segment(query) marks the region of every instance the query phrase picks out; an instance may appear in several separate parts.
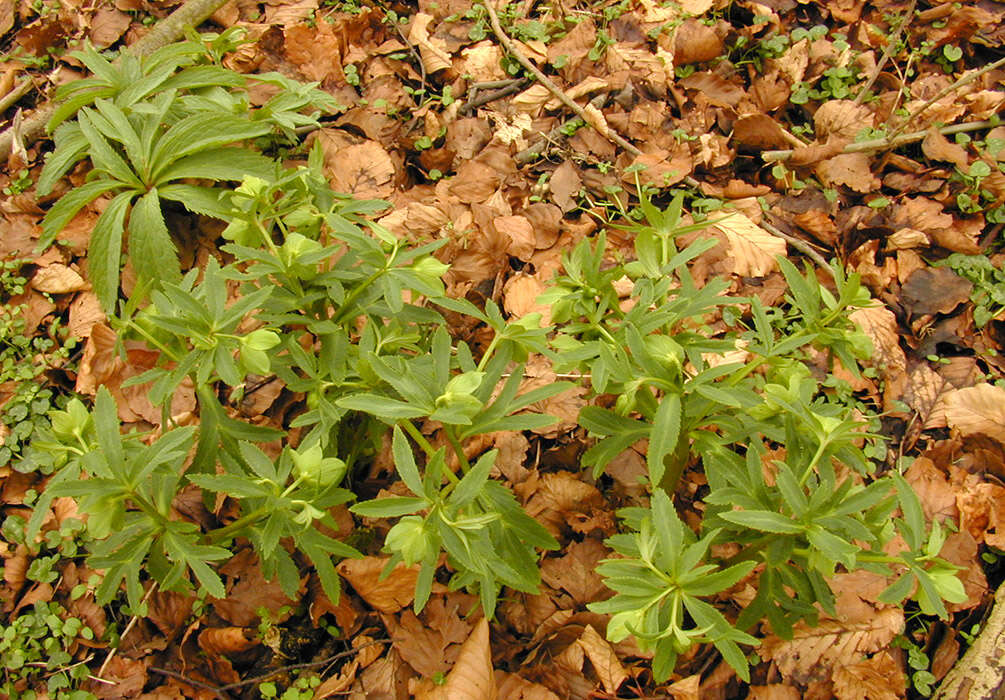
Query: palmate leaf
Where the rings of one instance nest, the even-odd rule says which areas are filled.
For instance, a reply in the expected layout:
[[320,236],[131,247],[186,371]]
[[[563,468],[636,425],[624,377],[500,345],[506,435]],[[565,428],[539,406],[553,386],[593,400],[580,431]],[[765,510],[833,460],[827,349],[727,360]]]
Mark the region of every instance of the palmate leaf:
[[163,217],[157,188],[153,188],[134,204],[129,219],[129,258],[139,278],[149,280],[163,280],[174,282],[181,278],[181,274],[177,254]]
[[126,186],[138,188],[142,188],[142,183],[133,169],[111,145],[97,127],[90,116],[95,113],[86,107],[79,113],[78,122],[82,131],[88,142],[89,147],[88,152],[95,169],[106,173]]

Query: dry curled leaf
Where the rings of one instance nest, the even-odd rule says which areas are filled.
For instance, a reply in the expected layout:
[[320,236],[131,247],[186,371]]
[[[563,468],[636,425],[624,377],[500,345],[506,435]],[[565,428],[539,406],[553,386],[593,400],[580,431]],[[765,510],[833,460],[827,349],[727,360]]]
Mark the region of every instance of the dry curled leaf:
[[606,692],[613,695],[629,675],[620,662],[612,647],[592,626],[588,624],[577,642],[589,659]]
[[359,559],[346,559],[338,564],[337,569],[339,573],[367,603],[380,612],[393,613],[411,604],[419,570],[418,566],[409,567],[401,562],[393,569],[387,578],[381,579],[381,573],[387,562],[387,557],[370,557]]
[[946,396],[945,403],[946,420],[949,426],[958,430],[965,436],[983,434],[1005,444],[1005,388],[991,384],[981,384],[976,386],[956,390]]
[[497,700],[498,694],[493,671],[488,622],[483,616],[462,646],[455,663],[442,686],[435,686],[431,691],[416,695],[416,700]]
[[826,679],[835,667],[856,662],[864,654],[876,652],[888,645],[893,638],[904,629],[904,613],[898,609],[878,610],[871,618],[849,622],[834,620],[824,620],[816,627],[810,627],[801,621],[794,627],[792,640],[784,640],[773,636],[766,639],[759,651],[762,658],[774,661],[784,678],[801,683]]
[[735,263],[735,270],[738,275],[749,277],[763,277],[777,268],[776,256],[785,254],[786,248],[785,241],[771,234],[756,224],[746,215],[740,212],[733,212],[726,216],[715,220],[715,226],[726,235],[730,251]]

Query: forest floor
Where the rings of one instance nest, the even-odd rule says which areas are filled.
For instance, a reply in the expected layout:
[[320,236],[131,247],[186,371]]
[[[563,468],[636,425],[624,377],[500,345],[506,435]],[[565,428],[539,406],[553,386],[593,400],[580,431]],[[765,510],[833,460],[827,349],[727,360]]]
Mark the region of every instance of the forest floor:
[[[681,657],[670,681],[654,683],[645,651],[603,639],[607,617],[585,607],[609,595],[594,566],[612,553],[604,541],[618,529],[615,509],[639,497],[645,453],[628,449],[597,479],[577,461],[590,440],[575,421],[586,400],[583,390],[559,394],[543,410],[561,421],[545,429],[495,434],[503,472],[525,506],[558,540],[562,548],[543,557],[540,592],[505,597],[488,629],[469,613],[477,598],[439,586],[420,615],[411,610],[416,573],[406,568],[383,580],[380,553],[338,565],[346,589],[337,606],[306,576],[299,600],[265,579],[250,548],[219,567],[228,589],[224,599],[154,592],[144,618],[96,606],[76,551],[73,500],[54,500],[41,547],[16,543],[14,519],[27,519],[47,477],[18,469],[15,461],[48,411],[71,393],[92,398],[100,385],[113,387],[124,423],[151,429],[162,420],[143,388],[121,384],[151,364],[135,347],[124,360],[88,278],[87,237],[105,202],[88,205],[59,236],[65,244],[37,252],[41,218],[54,199],[36,197],[35,186],[51,141],[17,143],[0,175],[0,251],[4,300],[0,395],[5,443],[0,482],[3,629],[38,607],[84,621],[94,638],[67,637],[65,668],[80,662],[92,677],[81,686],[100,697],[169,698],[259,697],[433,698],[445,679],[489,671],[491,684],[465,686],[471,698],[892,698],[928,696],[975,638],[1001,580],[1005,542],[1005,125],[997,126],[1005,98],[1005,5],[993,2],[734,0],[575,0],[496,3],[507,48],[484,7],[465,1],[231,0],[200,31],[244,27],[249,41],[222,60],[239,73],[275,72],[317,84],[344,106],[305,139],[319,141],[334,190],[392,203],[380,223],[409,241],[447,240],[436,256],[448,264],[447,294],[480,303],[494,299],[510,318],[551,311],[537,300],[576,243],[606,227],[613,250],[630,257],[632,240],[614,225],[637,203],[639,183],[662,203],[681,190],[689,217],[713,217],[725,207],[743,213],[750,226],[709,232],[721,241],[689,264],[696,283],[725,277],[734,295],[760,298],[765,307],[785,305],[789,288],[774,256],[785,255],[802,267],[836,259],[882,303],[856,318],[874,347],[862,376],[824,365],[876,421],[886,443],[877,463],[902,469],[928,515],[952,528],[940,555],[960,568],[967,599],[949,604],[945,621],[879,601],[876,581],[857,574],[836,574],[837,613],[783,641],[762,626],[749,685],[707,644]],[[88,75],[70,51],[85,40],[101,50],[130,45],[176,6],[169,0],[0,0],[2,119],[16,126],[58,86]],[[218,249],[220,227],[180,214],[172,221],[184,268],[202,263]],[[302,402],[276,380],[245,396],[241,415],[280,426]],[[700,506],[703,474],[690,467],[676,493],[682,518]],[[526,371],[540,385],[556,380],[549,364],[531,362]],[[486,327],[452,328],[475,346],[486,341]],[[555,82],[552,90],[524,69],[513,49]],[[720,606],[743,605],[753,593],[740,585]],[[36,673],[18,687],[44,693],[45,677]],[[337,626],[340,636],[321,639],[317,626]],[[16,676],[8,647],[6,678]],[[578,104],[579,117],[555,93]]]

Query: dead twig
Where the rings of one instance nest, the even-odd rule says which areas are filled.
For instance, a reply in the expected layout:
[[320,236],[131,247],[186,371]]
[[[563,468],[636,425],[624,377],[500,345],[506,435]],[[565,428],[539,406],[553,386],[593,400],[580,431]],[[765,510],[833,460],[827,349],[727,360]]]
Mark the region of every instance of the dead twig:
[[525,80],[520,80],[498,88],[488,93],[478,94],[477,88],[473,88],[471,96],[459,110],[461,114],[468,113],[483,105],[487,104],[522,90],[526,86],[529,81]]
[[[97,676],[103,676],[107,668],[119,649],[118,646],[111,649],[104,660],[98,671]],[[131,618],[120,637],[120,644],[134,627],[140,616],[135,613]],[[158,583],[155,581],[146,592],[140,604],[141,608],[158,588]]]
[[910,4],[897,28],[895,34],[887,39],[887,44],[881,57],[877,63],[869,79],[854,100],[854,104],[861,104],[873,86],[886,63],[890,58],[904,31],[909,24],[913,16],[917,0],[911,0]]
[[909,115],[894,131],[890,138],[894,138],[899,134],[910,124],[914,124],[920,115],[925,112],[928,108],[943,97],[952,93],[959,88],[974,82],[980,76],[1005,64],[1005,56],[997,61],[966,73],[953,83],[929,99]]
[[767,221],[762,221],[760,226],[770,234],[780,238],[795,248],[809,257],[819,266],[829,273],[833,279],[834,273],[830,266],[820,253],[807,243],[795,237],[785,233]]
[[[541,71],[519,50],[502,29],[498,16],[490,0],[482,0],[488,13],[492,29],[498,40],[511,55],[559,100],[585,122],[590,125],[591,119],[585,110],[573,100],[547,76]],[[602,135],[634,156],[641,156],[641,151],[612,129],[607,129]]]
[[0,100],[0,113],[6,111],[34,88],[34,82],[29,76],[4,96]]
[[[850,153],[887,150],[924,139],[929,132],[928,130],[870,140],[850,144],[843,149],[841,153]],[[963,123],[940,128],[939,132],[944,135],[949,135],[991,128],[998,125],[989,120]],[[761,158],[766,162],[785,161],[792,157],[794,149],[762,151]]]
[[[577,116],[564,121],[546,134],[539,140],[525,149],[517,153],[514,158],[518,165],[524,165],[539,157],[546,147],[550,144],[558,143],[565,135],[565,130],[575,121],[581,118]],[[598,95],[588,103],[598,109],[602,108],[606,103],[608,98],[607,95]]]
[[[162,47],[175,41],[184,35],[185,26],[198,26],[229,0],[189,0],[184,5],[154,26],[152,30],[125,50],[136,56],[145,56]],[[21,124],[19,135],[26,143],[31,143],[41,138],[46,132],[46,125],[55,110],[56,103],[49,102],[36,109],[32,116]],[[10,155],[14,140],[15,131],[9,128],[0,135],[0,159],[5,160]]]
[[180,673],[166,669],[150,666],[148,670],[155,673],[173,678],[195,687],[215,693],[218,697],[227,698],[226,691],[233,690],[263,682],[277,675],[293,671],[321,667],[343,658],[355,655],[362,650],[375,645],[389,643],[393,640],[385,638],[371,641],[354,648],[335,654],[319,661],[288,665],[273,670],[267,673],[223,686],[214,686],[190,678]]

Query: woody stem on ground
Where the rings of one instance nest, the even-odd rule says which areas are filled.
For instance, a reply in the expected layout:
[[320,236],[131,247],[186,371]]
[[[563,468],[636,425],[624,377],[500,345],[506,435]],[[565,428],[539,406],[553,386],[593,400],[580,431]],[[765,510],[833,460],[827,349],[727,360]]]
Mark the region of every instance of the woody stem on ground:
[[[911,133],[852,143],[843,148],[841,153],[852,153],[885,150],[921,140],[931,131],[920,131]],[[939,133],[946,135],[975,131],[994,127],[999,125],[998,121],[988,120],[952,125],[938,129]],[[795,151],[791,149],[784,150],[770,150],[761,152],[761,158],[766,162],[772,162],[785,161],[792,157]]]
[[944,97],[954,92],[958,89],[973,82],[982,75],[1005,65],[1005,56],[1003,58],[967,73],[962,76],[956,81],[929,99],[923,104],[917,108],[898,126],[890,137],[892,139],[902,132],[908,125],[913,123],[931,106]]
[[[190,0],[155,26],[152,30],[125,50],[136,56],[145,56],[175,41],[183,36],[185,27],[199,25],[229,0]],[[58,103],[48,102],[37,109],[31,117],[23,122],[18,128],[10,127],[0,135],[0,159],[6,160],[10,154],[16,136],[23,142],[31,143],[42,137],[46,131],[45,127]]]
[[[501,27],[498,16],[490,0],[484,0],[483,4],[488,13],[493,32],[505,49],[509,53],[529,72],[558,99],[587,123],[593,126],[589,114],[528,59],[523,53],[510,39]],[[642,152],[612,129],[608,129],[606,133],[598,131],[609,140],[634,156],[640,156]]]

